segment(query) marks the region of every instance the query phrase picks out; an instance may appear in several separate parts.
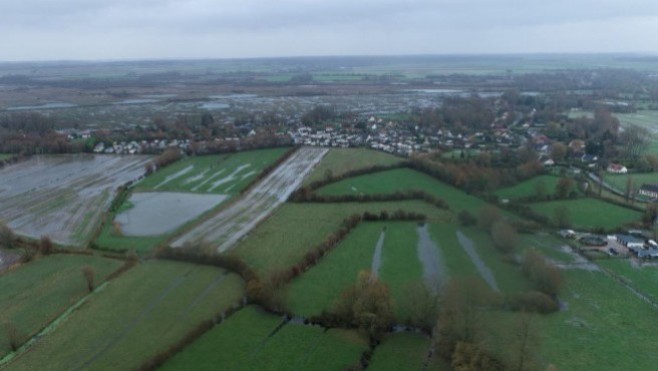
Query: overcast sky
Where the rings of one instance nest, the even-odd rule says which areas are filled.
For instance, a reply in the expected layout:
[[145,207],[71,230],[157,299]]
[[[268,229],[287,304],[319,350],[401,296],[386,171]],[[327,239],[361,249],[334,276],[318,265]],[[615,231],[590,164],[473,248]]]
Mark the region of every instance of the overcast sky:
[[212,58],[337,55],[442,54],[589,52],[658,52],[658,0],[298,0],[0,0],[0,60]]

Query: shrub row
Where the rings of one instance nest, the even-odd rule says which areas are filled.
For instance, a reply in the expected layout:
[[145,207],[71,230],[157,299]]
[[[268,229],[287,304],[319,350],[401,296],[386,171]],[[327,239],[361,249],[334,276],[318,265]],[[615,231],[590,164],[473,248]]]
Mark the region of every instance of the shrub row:
[[388,194],[363,194],[353,195],[353,194],[333,196],[334,195],[320,195],[316,193],[307,191],[309,189],[304,189],[291,197],[291,201],[296,202],[334,203],[351,202],[380,202],[393,201],[416,200],[422,200],[439,208],[446,209],[450,209],[446,201],[442,199],[421,190],[412,190],[398,191]]
[[181,159],[182,158],[182,154],[179,149],[175,148],[168,148],[164,152],[156,157],[150,162],[146,164],[145,169],[145,175],[149,175],[155,171],[162,168],[167,166]]

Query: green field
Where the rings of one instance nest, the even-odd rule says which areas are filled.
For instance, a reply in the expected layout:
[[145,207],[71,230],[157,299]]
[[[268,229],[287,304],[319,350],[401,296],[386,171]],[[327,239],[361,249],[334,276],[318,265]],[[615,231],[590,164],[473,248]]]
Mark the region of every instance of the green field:
[[318,315],[324,310],[331,310],[334,304],[340,297],[342,293],[357,281],[357,277],[360,271],[370,271],[376,244],[385,225],[389,229],[393,228],[392,223],[363,223],[355,229],[330,253],[323,258],[320,263],[304,273],[304,275],[293,281],[288,288],[288,304],[293,313],[306,317]]
[[106,277],[122,265],[121,261],[92,256],[74,255],[54,255],[42,258],[0,275],[0,324],[4,325],[0,329],[0,356],[10,351],[7,330],[4,324],[10,323],[15,327],[19,336],[19,343],[23,343],[56,318],[77,301],[89,293],[81,269],[85,266],[91,267],[95,272],[95,279],[97,284],[102,283]]
[[306,203],[287,203],[278,208],[271,216],[250,233],[248,237],[238,243],[237,247],[231,252],[244,260],[261,275],[265,276],[295,264],[302,259],[306,252],[323,241],[330,234],[337,230],[344,219],[354,214],[361,214],[366,211],[377,213],[384,210],[390,212],[400,209],[422,213],[428,216],[430,221],[443,221],[451,219],[450,213],[420,201],[404,201],[405,202],[359,203],[344,203],[340,204],[324,203],[320,204]]
[[599,200],[588,198],[581,198],[579,199],[553,201],[529,204],[534,211],[553,219],[555,208],[563,206],[568,209],[571,222],[574,228],[593,228],[602,227],[608,229],[619,227],[631,222],[639,221],[642,213]]
[[239,277],[217,268],[165,261],[149,261],[134,268],[110,283],[104,289],[97,292],[65,322],[34,344],[30,350],[12,361],[8,368],[17,370],[64,369],[135,369],[155,354],[168,348],[201,322],[212,318],[240,301],[243,295],[243,283]]
[[335,176],[343,174],[351,171],[376,165],[380,165],[384,166],[391,165],[401,162],[403,159],[384,152],[361,148],[350,148],[348,149],[331,149],[327,155],[323,159],[308,176],[304,183],[307,184],[311,182],[324,179],[328,171]]
[[578,370],[582,369],[595,370],[644,370],[653,369],[658,359],[654,344],[656,309],[644,302],[627,289],[601,273],[578,270],[568,270],[563,272],[567,283],[560,298],[566,303],[567,309],[550,315],[536,316],[541,337],[541,353],[545,364],[553,363],[561,370]]
[[637,190],[644,184],[658,184],[658,173],[637,173],[635,174],[624,174],[616,175],[606,174],[604,177],[604,181],[617,189],[622,192],[626,191],[628,178],[631,178],[633,183],[633,189]]
[[544,256],[555,261],[565,263],[572,263],[575,257],[571,254],[563,251],[561,247],[568,244],[567,241],[551,234],[545,233],[538,233],[536,234],[525,234],[521,235],[522,241],[521,245],[522,249],[535,249],[542,253]]
[[411,169],[404,168],[381,172],[350,178],[334,183],[327,185],[319,190],[319,194],[330,195],[357,194],[390,194],[402,190],[411,190],[413,189],[422,190],[445,200],[450,206],[452,210],[460,210],[465,209],[476,213],[485,203],[485,202],[458,189],[437,180],[429,176]]
[[0,161],[2,161],[10,158],[16,155],[12,154],[8,154],[0,153]]
[[541,175],[510,187],[500,189],[495,191],[494,194],[502,199],[516,199],[518,198],[535,196],[537,194],[537,190],[543,188],[543,195],[551,195],[555,193],[556,186],[560,178],[552,175]]
[[431,340],[422,334],[402,332],[387,335],[382,342],[376,349],[369,365],[368,369],[376,371],[421,370],[428,359],[428,355],[431,344]]
[[334,329],[326,331],[322,328],[289,323],[274,332],[283,322],[282,318],[265,313],[256,307],[249,306],[234,314],[227,320],[205,334],[182,352],[173,357],[162,369],[167,370],[193,369],[198,370],[215,370],[219,368],[226,370],[340,370],[357,365],[361,355],[367,348],[367,343],[353,331]]
[[623,281],[627,283],[643,294],[647,296],[657,303],[658,301],[658,267],[654,266],[644,266],[640,267],[632,265],[631,261],[623,259],[603,259],[596,262],[601,266],[616,275],[620,277]]
[[252,181],[264,168],[273,163],[286,152],[289,148],[277,148],[242,152],[226,155],[217,155],[189,157],[170,165],[139,182],[135,187],[135,191],[161,191],[207,193],[228,194],[233,195],[238,193]]

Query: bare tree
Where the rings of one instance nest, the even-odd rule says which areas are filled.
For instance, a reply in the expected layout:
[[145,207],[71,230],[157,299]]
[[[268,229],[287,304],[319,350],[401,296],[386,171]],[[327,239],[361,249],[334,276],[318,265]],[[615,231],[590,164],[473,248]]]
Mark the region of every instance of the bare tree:
[[630,125],[624,129],[620,136],[620,141],[623,147],[623,154],[628,158],[632,160],[637,160],[646,152],[650,145],[652,138],[651,133],[645,128],[635,125]]
[[51,240],[48,236],[42,236],[40,242],[39,249],[42,255],[49,255],[52,253],[53,249],[53,244]]
[[15,237],[13,231],[5,224],[1,222],[0,223],[0,246],[10,249],[14,247],[14,243]]

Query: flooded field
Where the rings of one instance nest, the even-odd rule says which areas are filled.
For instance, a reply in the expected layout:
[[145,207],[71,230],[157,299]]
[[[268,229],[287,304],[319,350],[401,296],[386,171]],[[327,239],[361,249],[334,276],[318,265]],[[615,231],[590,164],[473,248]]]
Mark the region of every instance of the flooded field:
[[133,207],[116,216],[115,221],[120,224],[122,234],[126,236],[152,236],[164,234],[172,231],[218,205],[228,197],[224,195],[165,192],[140,192],[132,194],[129,200]]
[[101,214],[110,204],[118,186],[132,180],[136,180],[144,174],[144,167],[150,158],[146,156],[60,155],[62,156],[36,156],[24,162],[0,169],[0,219],[5,221],[16,233],[36,238],[46,235],[56,242],[67,245],[82,246],[87,242],[100,219]]
[[193,243],[197,241],[205,241],[217,247],[218,251],[222,252],[230,248],[260,222],[264,219],[278,206],[283,203],[294,190],[300,185],[304,178],[322,158],[328,150],[321,148],[308,148],[300,149],[250,191],[241,199],[229,207],[205,222],[199,225],[173,242],[172,246],[181,247],[186,243]]

